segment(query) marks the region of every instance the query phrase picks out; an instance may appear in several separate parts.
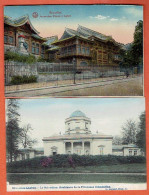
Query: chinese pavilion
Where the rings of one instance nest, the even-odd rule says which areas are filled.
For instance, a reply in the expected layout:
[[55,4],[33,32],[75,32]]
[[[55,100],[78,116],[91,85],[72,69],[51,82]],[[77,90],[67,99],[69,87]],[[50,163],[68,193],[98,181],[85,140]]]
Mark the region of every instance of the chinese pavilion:
[[72,63],[75,59],[77,66],[91,65],[114,66],[114,67],[118,66],[121,59],[119,52],[121,48],[122,44],[119,43],[114,40],[111,36],[107,36],[100,33],[79,25],[76,31],[68,28],[66,28],[61,38],[53,43],[53,45],[61,47],[60,48],[60,53],[59,58],[61,62],[67,62]]

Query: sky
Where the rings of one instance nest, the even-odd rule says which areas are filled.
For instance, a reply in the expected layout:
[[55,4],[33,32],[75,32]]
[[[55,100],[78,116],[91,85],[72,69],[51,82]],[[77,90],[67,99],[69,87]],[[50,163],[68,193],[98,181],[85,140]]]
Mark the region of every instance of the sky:
[[[39,34],[44,37],[48,37],[56,35],[60,38],[65,30],[65,27],[70,28],[76,30],[79,24],[86,27],[104,34],[112,36],[117,42],[120,42],[125,44],[129,43],[133,41],[133,35],[136,25],[139,20],[143,20],[143,6],[129,5],[41,5],[37,6],[5,6],[4,10],[4,14],[11,17],[13,19],[28,14],[31,21],[36,30],[41,33]],[[34,18],[32,14],[35,12],[39,13],[38,14],[38,18]]]
[[35,145],[34,148],[43,147],[42,138],[47,137],[54,135],[59,135],[59,133],[64,134],[65,132],[65,119],[69,117],[74,111],[78,110],[82,111],[85,115],[91,119],[91,131],[94,135],[98,130],[98,133],[102,133],[106,135],[110,135],[114,136],[116,135],[120,135],[122,127],[126,122],[126,121],[130,119],[134,120],[138,123],[138,118],[141,113],[145,110],[145,98],[47,98],[42,98],[40,99],[19,99],[20,107],[19,111],[20,115],[20,126],[22,127],[27,124],[31,124],[33,130],[32,131],[31,137],[38,139],[38,144]]

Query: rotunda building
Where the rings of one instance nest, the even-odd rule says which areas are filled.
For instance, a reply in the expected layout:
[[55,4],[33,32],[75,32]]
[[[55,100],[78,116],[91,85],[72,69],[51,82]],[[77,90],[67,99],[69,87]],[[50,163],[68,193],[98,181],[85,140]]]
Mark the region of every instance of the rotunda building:
[[46,137],[43,138],[44,151],[44,155],[46,156],[58,154],[68,154],[89,155],[105,155],[112,154],[112,141],[113,137],[109,135],[105,135],[100,133],[92,134],[91,130],[90,129],[91,123],[91,119],[86,116],[82,111],[78,110],[75,110],[69,117],[65,119],[65,133],[62,135],[58,135],[54,136]]

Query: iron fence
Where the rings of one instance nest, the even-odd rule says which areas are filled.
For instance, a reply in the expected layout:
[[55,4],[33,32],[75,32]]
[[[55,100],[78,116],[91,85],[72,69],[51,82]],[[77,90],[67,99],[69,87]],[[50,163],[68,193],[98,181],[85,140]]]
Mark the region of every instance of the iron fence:
[[40,82],[50,82],[54,84],[52,85],[71,84],[69,83],[74,84],[82,82],[90,82],[108,80],[120,78],[122,79],[128,77],[133,77],[134,75],[139,73],[137,67],[129,68],[123,68],[112,66],[87,65],[81,66],[77,66],[76,64],[56,63],[38,63],[29,65],[27,64],[16,62],[11,62],[5,61],[5,85],[11,85],[11,81],[12,77],[17,76],[21,76],[26,75],[28,76],[33,75],[37,76],[37,81]]

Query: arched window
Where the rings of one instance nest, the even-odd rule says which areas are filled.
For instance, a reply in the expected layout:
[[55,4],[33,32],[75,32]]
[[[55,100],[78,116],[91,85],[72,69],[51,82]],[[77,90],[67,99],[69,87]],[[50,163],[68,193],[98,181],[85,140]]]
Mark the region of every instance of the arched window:
[[99,150],[99,154],[101,155],[104,155],[104,147],[106,146],[102,145],[100,145],[98,146]]
[[57,153],[57,148],[58,147],[55,146],[51,147],[51,151],[52,155],[56,155]]

